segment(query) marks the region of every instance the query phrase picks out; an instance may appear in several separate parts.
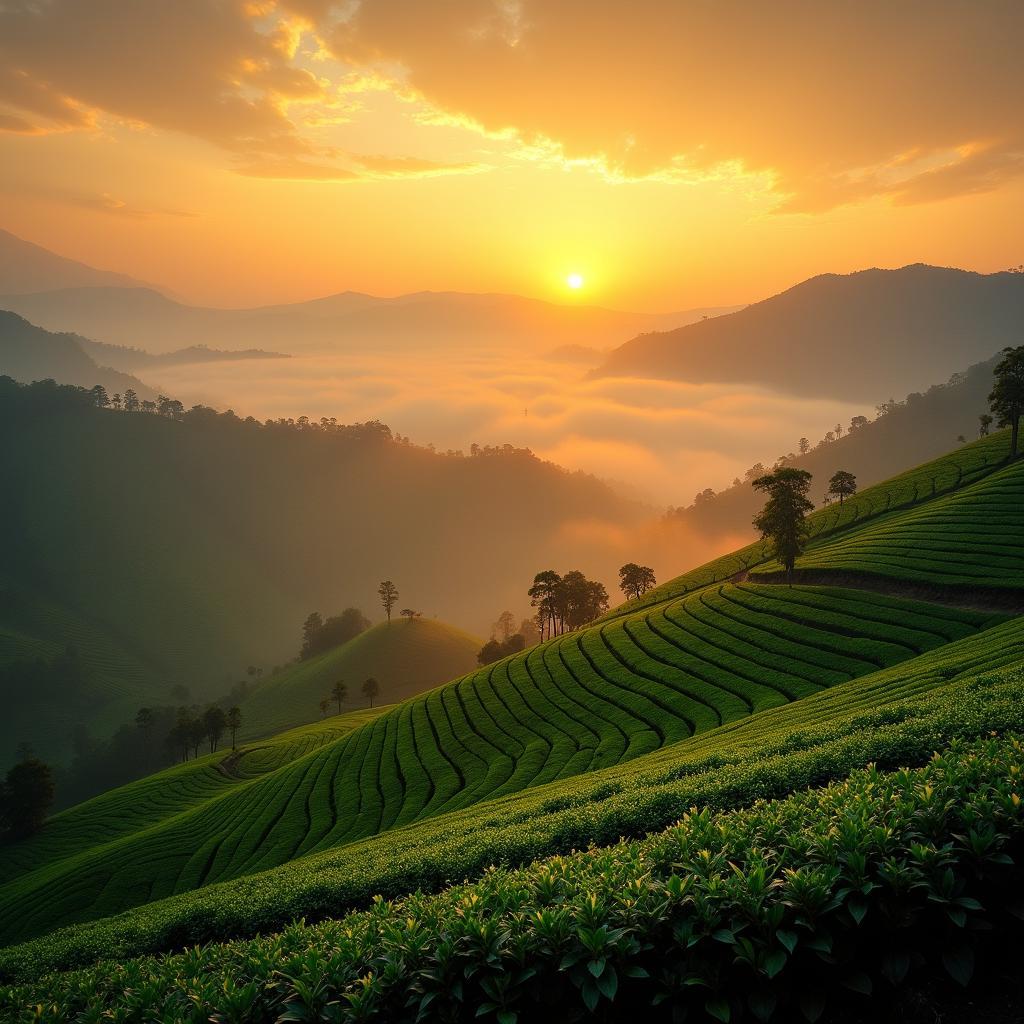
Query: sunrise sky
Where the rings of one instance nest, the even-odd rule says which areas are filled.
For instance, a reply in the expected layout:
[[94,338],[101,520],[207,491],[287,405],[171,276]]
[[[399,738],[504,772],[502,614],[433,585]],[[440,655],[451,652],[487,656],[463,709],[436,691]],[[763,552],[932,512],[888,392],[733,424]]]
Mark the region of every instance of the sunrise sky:
[[922,261],[994,271],[1023,261],[1014,225],[1024,215],[1023,6],[1015,0],[703,2],[580,0],[289,0],[179,0],[8,0],[0,6],[0,225],[60,253],[161,284],[188,301],[224,305],[298,300],[349,288],[387,295],[422,289],[507,292],[651,311],[755,300],[815,273]]

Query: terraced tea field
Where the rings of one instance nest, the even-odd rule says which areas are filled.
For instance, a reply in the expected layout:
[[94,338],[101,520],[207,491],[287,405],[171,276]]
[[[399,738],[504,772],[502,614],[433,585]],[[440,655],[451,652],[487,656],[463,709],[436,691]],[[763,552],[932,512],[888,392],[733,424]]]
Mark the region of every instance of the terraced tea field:
[[[253,747],[236,760],[205,759],[105,795],[55,818],[36,838],[0,858],[0,943],[38,939],[0,951],[0,973],[24,975],[111,955],[128,955],[285,925],[293,916],[332,917],[380,892],[393,897],[477,876],[493,863],[517,863],[667,826],[693,806],[728,809],[828,782],[874,760],[888,767],[922,763],[941,744],[1024,726],[1021,675],[1011,670],[1024,664],[1024,618],[978,609],[965,600],[924,601],[852,587],[757,582],[772,566],[760,543],[703,566],[624,606],[593,624],[362,718],[343,716]],[[1018,590],[1024,460],[1006,466],[1004,436],[978,442],[812,516],[815,539],[804,558],[833,572],[875,573],[901,584],[944,581],[919,575],[943,568],[962,588]],[[262,726],[274,721],[272,710],[307,704],[339,675],[343,649],[290,670],[252,697],[265,700]]]
[[904,512],[891,513],[866,526],[842,534],[829,541],[813,544],[796,563],[799,572],[860,573],[918,584],[929,584],[981,591],[1014,591],[1024,594],[1024,475],[1019,462],[953,493]]
[[[93,846],[72,843],[68,853],[0,887],[0,901],[12,911],[0,926],[1,939],[22,938],[49,925],[111,914],[142,903],[279,865],[298,857],[532,787],[625,762],[719,726],[914,657],[1001,621],[1000,617],[839,590],[724,585],[540,645],[396,707],[345,737],[303,755],[247,784],[213,788],[202,801],[173,795],[165,813],[147,812],[140,824]],[[127,802],[151,805],[136,789]],[[89,835],[104,836],[102,814]],[[199,780],[198,768],[181,779]]]

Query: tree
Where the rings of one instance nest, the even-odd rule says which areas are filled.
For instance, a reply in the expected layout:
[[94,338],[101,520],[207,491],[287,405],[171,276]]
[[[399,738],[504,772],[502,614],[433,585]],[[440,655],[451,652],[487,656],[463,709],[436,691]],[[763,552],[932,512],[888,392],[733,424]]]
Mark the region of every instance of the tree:
[[49,766],[34,757],[18,762],[7,772],[5,781],[0,788],[0,824],[14,837],[19,838],[33,834],[41,828],[54,801],[55,787],[52,772]]
[[303,624],[302,631],[303,638],[302,653],[301,657],[305,657],[309,656],[304,652],[312,651],[317,635],[323,626],[323,619],[319,612],[313,612],[308,615]]
[[838,497],[841,507],[845,498],[851,496],[856,493],[857,487],[856,479],[855,475],[847,471],[839,470],[831,478],[829,482],[828,493],[833,496]]
[[326,717],[327,712],[330,706],[331,702],[329,698],[325,698],[320,700],[319,705],[320,711],[322,717]]
[[381,582],[378,588],[378,593],[383,607],[386,613],[388,623],[390,624],[392,611],[398,599],[399,592],[391,580],[386,580]]
[[850,433],[860,429],[868,424],[868,418],[862,415],[858,415],[851,418],[850,425],[848,429]]
[[801,437],[798,442],[798,450],[801,455],[805,455],[810,451],[811,447],[809,440],[805,437]]
[[531,606],[538,608],[537,621],[540,628],[542,638],[546,627],[549,637],[553,635],[557,627],[556,617],[555,598],[562,579],[559,574],[551,569],[536,574],[533,584],[528,591],[531,601]]
[[994,421],[994,417],[991,415],[986,413],[979,416],[979,437],[985,437],[989,435],[991,426]]
[[138,412],[140,405],[137,394],[134,389],[129,388],[125,390],[123,397],[123,410],[126,412]]
[[506,610],[501,613],[496,622],[494,628],[496,633],[500,633],[502,641],[506,641],[513,635],[515,624],[515,617],[511,611]]
[[111,404],[112,408],[116,411],[120,411],[122,408],[122,397],[120,393],[115,393],[111,399]]
[[110,400],[107,391],[102,385],[97,384],[89,391],[95,406],[99,408],[107,408],[110,404]]
[[215,752],[223,735],[225,729],[228,725],[227,716],[224,710],[218,705],[213,705],[204,712],[202,720],[205,735],[209,742],[211,753]]
[[421,613],[412,609],[406,608],[401,610],[400,614],[410,622],[414,619],[420,616]]
[[806,515],[813,510],[813,503],[806,497],[813,477],[808,471],[791,468],[782,468],[753,481],[754,488],[768,493],[768,499],[763,509],[753,520],[753,525],[760,531],[762,539],[770,540],[777,556],[783,563],[789,580],[791,581],[796,557],[801,554],[807,538]]
[[520,652],[526,648],[526,637],[521,633],[516,633],[509,636],[506,640],[502,641],[492,638],[484,644],[477,656],[478,663],[482,666],[490,664],[503,658]]
[[342,704],[347,696],[347,686],[343,681],[339,680],[332,686],[331,695],[338,705],[338,713],[341,713]]
[[361,689],[364,696],[368,699],[370,708],[374,707],[374,699],[379,695],[380,687],[376,679],[370,676],[363,684]]
[[1004,349],[1004,356],[994,369],[995,381],[993,389],[989,396],[990,409],[1000,427],[1010,426],[1011,434],[1009,458],[1014,460],[1018,451],[1019,425],[1021,416],[1024,411],[1024,346]]
[[307,618],[303,628],[303,644],[299,655],[302,660],[344,644],[368,628],[370,624],[361,611],[355,608],[347,608],[340,614],[323,620],[315,613]]
[[524,647],[533,646],[539,642],[541,638],[536,622],[533,618],[523,618],[517,631],[524,639]]
[[241,709],[237,706],[232,706],[227,713],[227,725],[231,735],[232,750],[236,749],[236,738],[237,732],[242,723],[242,714]]
[[135,723],[148,742],[154,723],[154,715],[152,709],[144,707],[139,709],[135,717]]
[[649,567],[639,565],[635,563],[627,563],[619,569],[620,582],[619,587],[627,598],[638,598],[657,583],[653,570]]

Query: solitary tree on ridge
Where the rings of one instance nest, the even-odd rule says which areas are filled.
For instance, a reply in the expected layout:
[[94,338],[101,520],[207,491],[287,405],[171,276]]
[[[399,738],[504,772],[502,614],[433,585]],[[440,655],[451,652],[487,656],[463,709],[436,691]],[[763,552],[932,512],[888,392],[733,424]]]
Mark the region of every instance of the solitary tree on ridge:
[[331,692],[332,696],[337,703],[338,707],[338,713],[341,713],[342,704],[347,696],[347,686],[342,680],[338,680],[334,685]]
[[392,611],[398,599],[399,593],[393,582],[389,580],[386,580],[381,582],[378,588],[378,593],[383,607],[386,613],[388,623],[390,624]]
[[851,496],[856,493],[857,487],[856,479],[855,475],[847,471],[839,470],[830,478],[828,491],[830,495],[838,497],[841,507],[845,498]]
[[370,708],[374,707],[374,700],[379,695],[380,687],[376,679],[371,677],[366,680],[362,686],[362,693],[368,699]]
[[763,509],[753,520],[753,525],[760,531],[762,538],[770,541],[778,558],[782,561],[786,571],[787,579],[791,582],[796,557],[802,553],[807,537],[806,515],[814,508],[813,503],[806,497],[813,477],[808,471],[785,467],[753,480],[753,487],[768,493],[768,499]]
[[1013,348],[1005,348],[1002,360],[994,367],[995,381],[993,389],[989,396],[990,408],[1000,427],[1010,426],[1011,436],[1009,459],[1015,459],[1018,449],[1019,425],[1021,416],[1024,412],[1024,345]]

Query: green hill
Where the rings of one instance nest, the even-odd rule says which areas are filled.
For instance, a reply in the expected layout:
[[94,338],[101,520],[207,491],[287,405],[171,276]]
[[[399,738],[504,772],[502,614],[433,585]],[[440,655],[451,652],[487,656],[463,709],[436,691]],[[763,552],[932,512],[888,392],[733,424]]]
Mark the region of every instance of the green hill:
[[[366,705],[360,689],[366,678],[374,677],[380,685],[379,703],[394,704],[416,695],[467,671],[474,666],[482,641],[455,627],[433,620],[420,618],[378,624],[337,648],[315,657],[291,665],[268,678],[243,701],[243,737],[269,735],[311,720],[320,714],[319,702],[329,697],[335,682],[344,681],[348,689],[345,707]],[[332,699],[331,708],[338,710]]]
[[[866,714],[954,679],[1021,661],[1024,620],[955,602],[937,603],[850,587],[780,586],[745,578],[771,559],[759,544],[682,576],[587,628],[555,639],[386,710],[375,719],[267,775],[166,815],[158,814],[95,845],[47,840],[52,825],[33,841],[54,851],[0,888],[0,901],[10,910],[0,928],[0,940],[9,942],[167,898],[156,911],[142,907],[134,919],[142,935],[174,933],[190,910],[211,901],[244,932],[249,912],[283,921],[291,913],[321,912],[313,881],[350,895],[398,884],[433,885],[482,866],[480,860],[430,861],[431,849],[454,836],[470,836],[479,856],[501,859],[512,828],[536,832],[535,809],[575,806],[581,788],[599,794],[582,802],[618,802],[630,778],[668,771],[702,749],[730,758],[749,735],[754,743],[828,727],[842,713]],[[814,515],[815,545],[841,546],[885,525],[892,544],[922,516],[955,517],[962,537],[989,529],[976,510],[1024,481],[1024,461],[1005,465],[1006,437],[1001,434],[958,451]],[[253,695],[265,709],[265,723],[317,702],[327,682],[388,636],[380,626],[337,651],[284,672]],[[1010,502],[998,508],[1007,532],[1024,528],[1024,509]],[[104,929],[102,922],[67,939],[73,949]],[[430,634],[437,624],[399,622],[389,628]],[[572,846],[589,836],[574,831],[561,837]],[[257,705],[247,707],[247,719],[261,729]],[[985,556],[995,568],[1003,556],[999,545]],[[339,872],[325,882],[319,857]],[[221,933],[206,924],[198,930],[208,938]],[[193,904],[184,893],[203,886]]]

